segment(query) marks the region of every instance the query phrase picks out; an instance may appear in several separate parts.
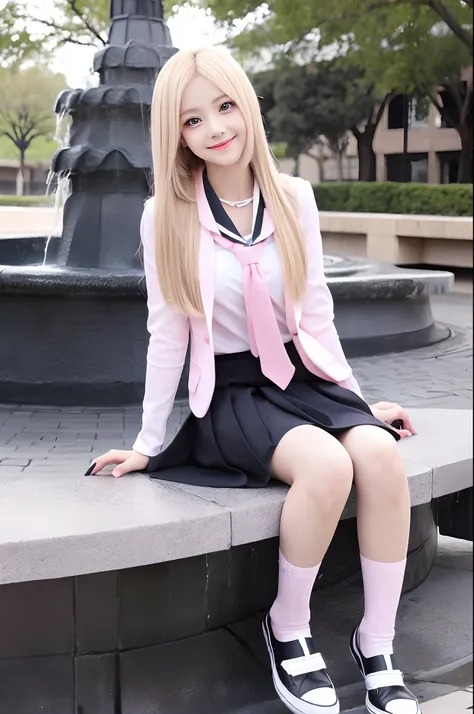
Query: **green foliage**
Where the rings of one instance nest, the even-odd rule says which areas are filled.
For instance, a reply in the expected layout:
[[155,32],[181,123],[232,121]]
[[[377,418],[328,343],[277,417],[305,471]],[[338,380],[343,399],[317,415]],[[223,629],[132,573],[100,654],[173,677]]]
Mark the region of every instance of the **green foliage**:
[[59,92],[67,87],[66,78],[61,74],[54,74],[44,67],[36,66],[25,70],[11,69],[0,69],[0,136],[9,139],[17,151],[17,156],[22,156],[33,142],[40,137],[45,137],[51,141],[54,133],[56,121],[54,110],[55,101]]
[[217,21],[233,30],[236,20],[247,19],[247,25],[233,40],[234,45],[247,53],[258,52],[259,48],[279,46],[284,49],[293,48],[303,39],[312,40],[315,51],[318,45],[327,47],[336,43],[340,49],[361,49],[367,58],[371,59],[374,70],[380,69],[379,61],[383,45],[389,52],[401,46],[411,47],[417,39],[431,31],[435,25],[443,24],[472,54],[472,5],[470,0],[380,0],[360,0],[356,3],[351,0],[300,0],[296,3],[274,0],[177,0],[178,5],[198,5],[210,10]]
[[350,182],[332,182],[328,183],[323,183],[313,186],[315,196],[319,210],[324,211],[348,211],[346,207],[348,203],[351,189],[354,185]]
[[22,194],[24,182],[24,170],[27,150],[40,138],[50,140],[54,137],[56,122],[54,111],[55,101],[59,92],[67,86],[65,77],[61,74],[54,74],[44,67],[36,66],[23,70],[13,67],[8,69],[0,68],[0,137],[11,142],[11,148],[16,149],[16,155],[19,161],[20,168],[18,176],[18,193]]
[[[47,137],[38,137],[30,145],[26,152],[25,157],[26,162],[34,162],[49,163],[54,153],[59,147],[56,141]],[[0,159],[18,159],[18,149],[8,137],[4,136],[0,136]]]
[[54,206],[54,197],[50,196],[25,196],[3,195],[0,194],[0,206],[22,206],[26,207],[47,206]]
[[281,160],[287,158],[287,154],[288,148],[287,144],[285,142],[275,143],[269,145],[274,155],[277,160]]
[[263,114],[270,141],[287,144],[286,155],[296,159],[300,154],[309,153],[310,149],[324,137],[332,150],[338,151],[352,126],[359,125],[368,116],[370,103],[367,88],[362,87],[362,92],[354,80],[354,71],[344,69],[334,62],[313,62],[303,65],[286,60],[280,60],[275,68],[252,76],[252,83],[260,99]]
[[0,66],[24,61],[39,51],[41,44],[29,31],[27,27],[21,18],[21,9],[15,0],[8,0],[2,9],[0,9]]
[[[29,0],[8,0],[5,7],[0,7],[0,66],[6,66],[39,54],[44,58],[65,44],[102,47],[106,44],[110,19],[110,0],[54,0],[51,12],[48,16],[48,9],[37,5]],[[165,9],[169,14],[175,4],[173,0],[166,0]],[[34,22],[35,32],[30,31]]]
[[318,184],[313,187],[319,210],[324,211],[359,212],[422,215],[467,216],[473,216],[473,186],[466,184],[434,185],[410,183],[382,182],[344,182]]

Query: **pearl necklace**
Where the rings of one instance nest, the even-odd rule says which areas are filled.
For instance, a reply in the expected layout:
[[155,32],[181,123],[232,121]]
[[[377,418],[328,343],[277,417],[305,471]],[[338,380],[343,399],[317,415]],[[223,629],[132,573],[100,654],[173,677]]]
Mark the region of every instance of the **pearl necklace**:
[[251,197],[251,198],[240,201],[230,201],[223,199],[219,198],[220,201],[230,206],[239,208],[244,207],[252,203],[253,201],[253,197]]

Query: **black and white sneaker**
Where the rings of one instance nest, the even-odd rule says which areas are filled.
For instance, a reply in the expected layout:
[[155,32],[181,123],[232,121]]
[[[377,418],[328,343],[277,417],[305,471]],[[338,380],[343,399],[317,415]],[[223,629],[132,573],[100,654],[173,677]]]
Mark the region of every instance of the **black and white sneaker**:
[[367,690],[365,704],[369,714],[422,714],[417,699],[404,684],[402,672],[396,668],[393,654],[382,654],[367,658],[362,654],[359,644],[358,627],[352,634],[350,645],[350,651],[364,678]]
[[271,625],[270,616],[268,614],[262,624],[264,636],[271,662],[273,680],[276,691],[280,699],[293,714],[338,714],[340,710],[339,702],[332,682],[326,670],[326,666],[321,654],[317,652],[311,637],[298,639],[290,642],[280,642],[274,637]]

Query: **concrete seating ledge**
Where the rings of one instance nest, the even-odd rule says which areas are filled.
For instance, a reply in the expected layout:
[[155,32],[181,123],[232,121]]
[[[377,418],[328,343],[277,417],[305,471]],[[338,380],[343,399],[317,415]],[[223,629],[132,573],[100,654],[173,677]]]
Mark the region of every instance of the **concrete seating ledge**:
[[[211,489],[153,480],[141,473],[116,479],[107,476],[85,477],[80,472],[54,469],[50,476],[8,472],[0,480],[0,584],[67,577],[170,561],[229,549],[235,546],[271,538],[278,534],[280,513],[287,488],[278,484],[262,489]],[[417,436],[399,443],[406,464],[413,507],[472,486],[472,410],[411,409],[410,414],[418,432]],[[349,518],[355,516],[355,499],[352,493],[342,517]]]

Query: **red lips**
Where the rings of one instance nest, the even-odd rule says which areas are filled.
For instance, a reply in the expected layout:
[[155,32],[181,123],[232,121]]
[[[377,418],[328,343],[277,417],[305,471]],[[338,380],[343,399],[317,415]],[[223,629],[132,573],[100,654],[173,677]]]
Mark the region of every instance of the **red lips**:
[[230,144],[233,140],[236,137],[232,137],[232,138],[209,147],[209,149],[217,149],[224,148]]

